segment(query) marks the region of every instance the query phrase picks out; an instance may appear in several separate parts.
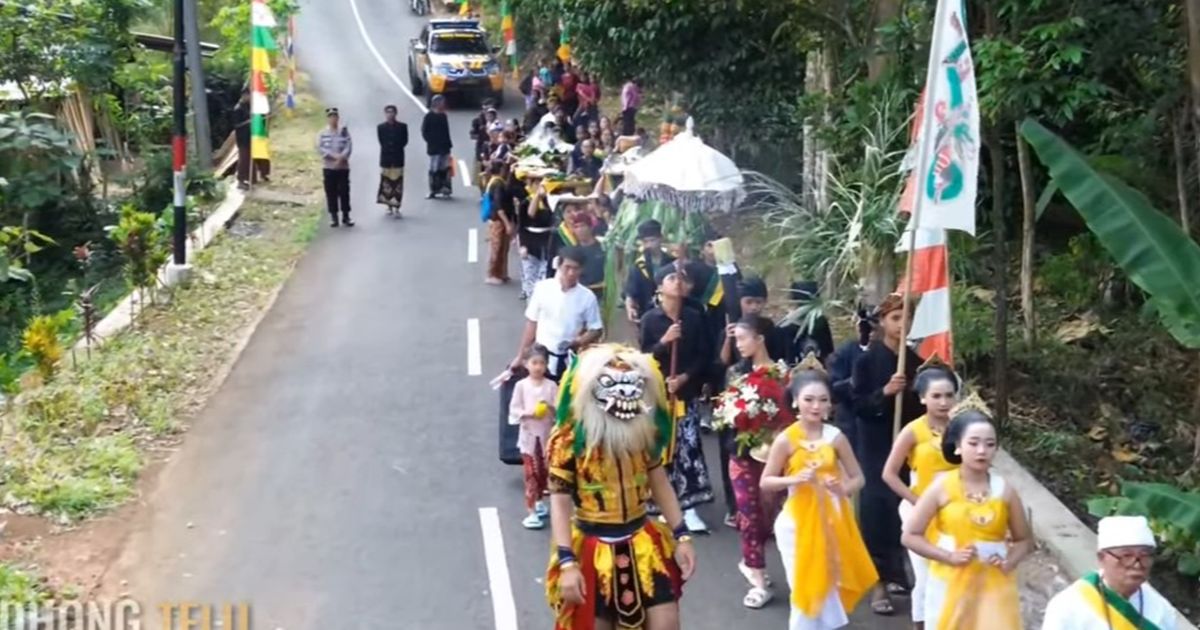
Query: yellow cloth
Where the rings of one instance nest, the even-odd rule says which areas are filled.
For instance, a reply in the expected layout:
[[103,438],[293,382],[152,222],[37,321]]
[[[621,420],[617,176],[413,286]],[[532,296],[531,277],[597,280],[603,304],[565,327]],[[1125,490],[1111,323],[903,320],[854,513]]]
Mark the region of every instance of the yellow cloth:
[[[656,581],[677,585],[678,568],[673,560],[677,544],[668,526],[654,519],[649,519],[628,539],[636,574],[633,590],[643,601],[660,599],[662,594],[656,593]],[[573,522],[572,527],[572,547],[587,578],[586,570],[590,566],[594,572],[596,593],[588,595],[589,601],[594,597],[605,604],[605,608],[610,607],[616,596],[615,590],[621,587],[615,583],[614,575],[618,559],[615,553],[615,545],[598,539],[593,539],[594,547],[587,558],[583,557],[588,553],[584,535]],[[561,571],[558,564],[557,553],[553,549],[546,575],[546,598],[556,617],[556,629],[574,628],[576,607],[564,604],[558,586]],[[672,599],[678,599],[679,593],[675,592]]]
[[605,455],[597,449],[576,457],[573,450],[576,424],[556,424],[548,440],[547,452],[551,492],[559,489],[575,496],[576,518],[589,523],[614,525],[628,523],[646,515],[646,503],[651,498],[648,471],[663,463],[646,452],[618,458]]
[[[929,426],[927,415],[923,415],[908,425],[913,433],[915,442],[907,462],[914,482],[910,486],[916,496],[921,496],[937,477],[941,473],[957,469],[959,466],[946,462],[941,445],[942,436],[941,432],[936,432]],[[926,539],[936,542],[939,537],[935,518],[926,530]]]
[[958,469],[957,465],[947,462],[942,452],[942,433],[934,431],[928,422],[927,416],[923,415],[909,425],[915,439],[915,443],[907,462],[913,476],[914,482],[910,485],[915,495],[921,496],[939,474],[948,471]]
[[851,611],[878,580],[878,575],[863,541],[849,501],[843,497],[835,497],[824,488],[825,480],[841,477],[837,454],[830,439],[808,440],[800,422],[795,422],[784,431],[793,449],[786,466],[785,475],[792,476],[806,469],[814,470],[813,482],[794,487],[784,507],[792,517],[796,528],[794,567],[796,578],[792,587],[791,604],[811,618],[817,618],[832,589],[836,587],[844,610]]
[[[987,559],[978,557],[965,566],[955,567],[934,561],[930,562],[930,577],[945,583],[945,594],[934,630],[988,630],[999,628],[1018,630],[1022,628],[1016,574],[1007,575],[999,568],[986,563]],[[1004,485],[993,480],[993,487],[987,496],[967,496],[959,473],[947,474],[944,486],[947,502],[939,511],[935,520],[939,531],[953,539],[953,548],[958,549],[977,543],[1000,543],[1005,541],[1008,533],[1008,506],[997,486],[1002,489]]]

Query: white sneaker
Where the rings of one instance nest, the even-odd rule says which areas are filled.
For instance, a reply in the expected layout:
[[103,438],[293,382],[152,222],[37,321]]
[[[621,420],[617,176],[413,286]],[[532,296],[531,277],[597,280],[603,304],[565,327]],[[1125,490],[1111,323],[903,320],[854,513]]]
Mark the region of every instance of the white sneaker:
[[539,501],[535,503],[535,514],[544,519],[549,516],[550,511],[548,506],[545,501]]
[[684,522],[690,532],[695,533],[706,533],[710,531],[707,525],[698,514],[695,509],[690,509],[684,512]]
[[535,513],[527,516],[522,522],[522,526],[527,529],[536,530],[542,529],[545,525],[542,517]]

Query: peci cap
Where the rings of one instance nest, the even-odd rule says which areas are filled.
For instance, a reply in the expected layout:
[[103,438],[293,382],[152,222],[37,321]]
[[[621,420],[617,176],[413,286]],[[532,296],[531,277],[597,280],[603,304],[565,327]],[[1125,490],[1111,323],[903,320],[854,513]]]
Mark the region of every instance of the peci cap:
[[766,284],[761,278],[755,277],[747,277],[739,283],[738,289],[740,297],[747,298],[759,298],[764,300],[768,298],[768,290]]
[[651,219],[640,224],[637,229],[637,236],[642,239],[649,238],[662,238],[662,224],[655,220]]
[[655,285],[660,287],[667,277],[673,274],[683,274],[683,272],[679,269],[675,263],[669,263],[658,268],[654,275]]
[[1110,516],[1101,519],[1098,524],[1097,537],[1097,550],[1102,551],[1113,548],[1122,547],[1156,547],[1155,537],[1145,516]]

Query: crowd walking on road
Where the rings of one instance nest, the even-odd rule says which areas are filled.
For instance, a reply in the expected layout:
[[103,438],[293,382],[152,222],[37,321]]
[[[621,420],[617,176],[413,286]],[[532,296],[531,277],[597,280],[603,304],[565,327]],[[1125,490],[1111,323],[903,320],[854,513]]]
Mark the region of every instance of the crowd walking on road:
[[[1020,495],[992,466],[1000,441],[987,409],[940,356],[920,357],[907,342],[913,307],[898,293],[857,307],[854,336],[837,346],[829,322],[819,315],[800,323],[773,319],[767,280],[716,258],[721,235],[709,226],[700,242],[668,242],[662,222],[649,218],[636,224],[636,249],[615,265],[604,240],[620,213],[607,166],[627,149],[650,149],[638,118],[643,103],[640,82],[631,77],[620,90],[619,129],[601,109],[599,83],[566,60],[549,59],[531,71],[519,84],[527,105],[524,120],[507,119],[487,100],[470,124],[474,171],[463,178],[477,183],[489,250],[484,283],[508,285],[511,251],[517,251],[524,326],[513,358],[499,382],[510,390],[501,416],[510,433],[524,479],[521,526],[532,532],[548,529],[552,548],[544,583],[556,630],[676,629],[695,626],[681,618],[679,603],[695,571],[729,572],[744,579],[746,589],[730,599],[753,611],[786,601],[789,630],[832,630],[846,626],[858,607],[885,618],[905,607],[917,630],[1006,630],[1022,628],[1016,569],[1032,550],[1032,533]],[[1174,628],[1173,611],[1147,583],[1155,540],[1144,520],[1116,517],[1102,520],[1098,570],[1054,599],[1042,630]],[[352,140],[334,107],[318,139],[331,226],[352,226],[349,189]],[[390,104],[377,128],[381,169],[377,200],[391,216],[401,217],[408,129]],[[427,152],[428,199],[451,196],[455,165],[445,99],[435,95],[419,129]],[[741,554],[733,567],[697,567],[695,545],[711,528],[699,508],[721,501],[722,525],[737,530]],[[564,151],[555,168],[532,168],[518,156],[528,142]],[[801,305],[819,299],[817,282],[797,278],[783,293]],[[783,566],[787,594],[767,569],[772,540]],[[719,470],[709,470],[705,442],[717,447]],[[621,317],[606,317],[606,303]]]

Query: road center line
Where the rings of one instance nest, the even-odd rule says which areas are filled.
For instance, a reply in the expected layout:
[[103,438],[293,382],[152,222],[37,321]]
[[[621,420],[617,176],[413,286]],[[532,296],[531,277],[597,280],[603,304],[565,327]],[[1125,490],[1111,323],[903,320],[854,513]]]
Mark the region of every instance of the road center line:
[[462,176],[464,186],[468,187],[472,186],[470,178],[470,171],[465,161],[459,158],[458,163],[458,169]]
[[404,94],[409,97],[422,113],[427,113],[429,109],[411,91],[390,68],[385,59],[378,50],[368,34],[357,5],[356,0],[348,0],[364,43],[391,80],[400,87]]
[[518,630],[515,604],[506,557],[503,538],[497,509],[493,507],[479,508],[479,514],[484,546],[486,563],[489,579],[490,593],[493,606],[496,630]]
[[478,263],[478,229],[474,228],[468,229],[468,240],[467,259],[468,263]]
[[468,376],[478,376],[482,374],[480,343],[480,327],[478,318],[472,318],[467,320],[468,371]]

